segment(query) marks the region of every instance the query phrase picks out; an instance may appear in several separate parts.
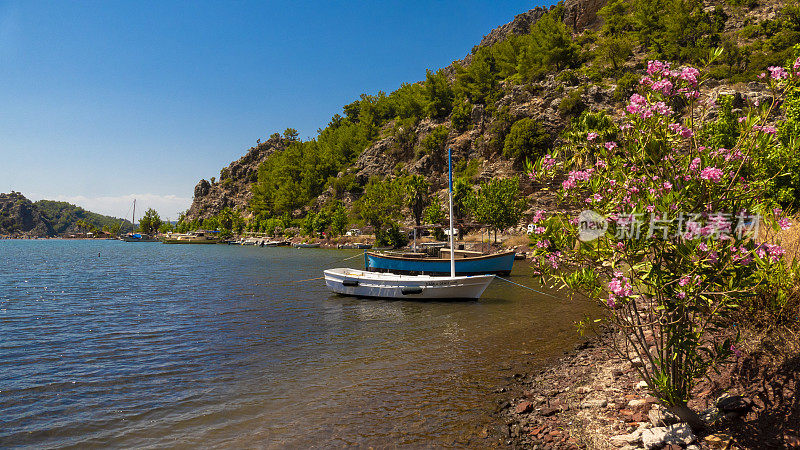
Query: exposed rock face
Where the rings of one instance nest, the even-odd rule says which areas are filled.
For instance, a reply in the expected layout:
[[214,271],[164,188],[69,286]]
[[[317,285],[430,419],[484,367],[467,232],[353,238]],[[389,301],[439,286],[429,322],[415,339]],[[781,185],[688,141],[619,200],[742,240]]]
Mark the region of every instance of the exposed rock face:
[[606,4],[606,0],[566,0],[564,4],[564,21],[568,28],[571,28],[573,32],[578,32],[587,28],[592,27],[598,23],[597,12]]
[[212,183],[204,179],[197,184],[194,190],[194,199],[186,215],[187,220],[203,219],[214,215],[226,207],[238,209],[244,213],[252,196],[251,189],[252,183],[257,181],[258,167],[264,161],[274,152],[285,148],[286,144],[285,140],[278,136],[273,136],[268,140],[250,149],[247,154],[238,160],[233,162],[221,171],[219,180]]
[[0,193],[0,234],[13,236],[38,237],[42,237],[51,236],[55,234],[51,226],[43,216],[37,207],[20,193],[12,192],[9,194]]
[[531,26],[543,16],[549,10],[542,7],[537,7],[526,12],[516,15],[512,21],[494,29],[484,36],[479,44],[473,48],[473,54],[479,47],[490,46],[506,39],[511,35],[521,35],[530,32]]

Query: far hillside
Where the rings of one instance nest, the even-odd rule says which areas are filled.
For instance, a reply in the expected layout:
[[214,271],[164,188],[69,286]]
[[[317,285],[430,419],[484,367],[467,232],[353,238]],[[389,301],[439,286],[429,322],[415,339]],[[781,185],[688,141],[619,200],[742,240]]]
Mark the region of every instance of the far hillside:
[[94,228],[115,233],[132,231],[133,227],[130,221],[87,211],[80,207],[66,202],[47,200],[41,200],[34,203],[52,226],[54,232],[59,235],[69,232],[81,231],[81,228],[91,229]]

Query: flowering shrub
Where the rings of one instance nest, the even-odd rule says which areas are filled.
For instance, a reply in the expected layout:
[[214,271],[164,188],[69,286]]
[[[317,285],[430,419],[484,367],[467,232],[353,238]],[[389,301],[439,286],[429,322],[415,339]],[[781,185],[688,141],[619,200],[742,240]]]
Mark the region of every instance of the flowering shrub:
[[538,274],[547,281],[569,287],[573,293],[585,295],[601,303],[614,336],[614,347],[623,357],[642,359],[636,369],[662,403],[685,412],[695,379],[717,363],[736,353],[735,334],[728,331],[729,316],[777,274],[798,269],[786,266],[780,244],[759,242],[759,227],[788,227],[788,221],[765,194],[769,180],[757,178],[759,160],[778,144],[772,119],[783,93],[797,86],[800,74],[796,68],[770,68],[768,81],[776,93],[772,104],[749,108],[738,124],[738,138],[731,148],[712,146],[702,118],[714,102],[701,94],[702,72],[692,67],[673,69],[669,63],[651,60],[637,92],[631,96],[616,141],[606,141],[590,131],[582,144],[565,146],[528,167],[535,179],[554,178],[561,180],[558,195],[563,202],[595,211],[589,215],[537,214],[534,251]]

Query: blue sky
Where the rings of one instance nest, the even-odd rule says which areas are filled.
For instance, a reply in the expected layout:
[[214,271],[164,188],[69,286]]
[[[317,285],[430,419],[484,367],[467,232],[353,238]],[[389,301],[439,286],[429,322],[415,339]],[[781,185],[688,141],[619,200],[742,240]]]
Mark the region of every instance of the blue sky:
[[83,1],[0,1],[0,192],[18,191],[35,200],[43,198],[70,201],[93,211],[116,216],[127,215],[133,198],[137,198],[137,210],[153,207],[164,217],[174,218],[190,204],[194,185],[201,179],[219,175],[219,170],[241,156],[258,140],[289,127],[297,128],[304,139],[313,137],[341,107],[362,93],[391,92],[402,83],[423,80],[426,68],[439,69],[466,55],[485,33],[540,3],[527,1],[333,1],[329,2]]

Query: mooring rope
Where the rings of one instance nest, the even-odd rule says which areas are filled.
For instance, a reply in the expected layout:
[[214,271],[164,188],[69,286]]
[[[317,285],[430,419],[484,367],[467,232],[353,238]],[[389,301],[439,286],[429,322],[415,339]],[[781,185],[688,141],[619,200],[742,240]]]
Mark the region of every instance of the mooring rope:
[[[256,283],[255,286],[285,286],[290,285],[296,283],[319,280],[324,278],[324,276],[318,277],[300,280],[280,282],[274,283]],[[336,264],[353,259],[358,258],[363,258],[363,253],[359,253],[350,257],[335,261],[327,264],[327,265],[331,265]]]
[[335,264],[357,258],[363,258],[364,256],[363,252],[350,257],[342,259],[328,264]]
[[534,292],[554,298],[559,299],[559,297],[557,297],[551,294],[540,291],[509,280],[496,275],[495,278],[502,280],[520,287],[530,290]]

